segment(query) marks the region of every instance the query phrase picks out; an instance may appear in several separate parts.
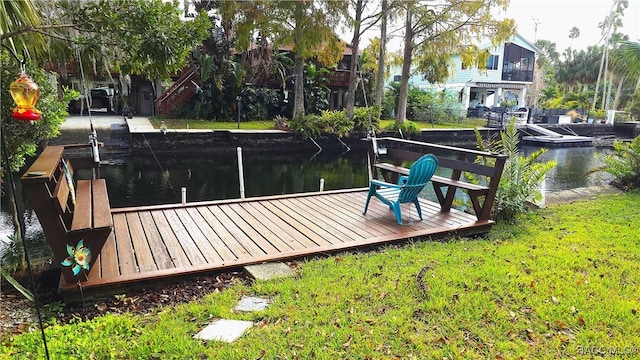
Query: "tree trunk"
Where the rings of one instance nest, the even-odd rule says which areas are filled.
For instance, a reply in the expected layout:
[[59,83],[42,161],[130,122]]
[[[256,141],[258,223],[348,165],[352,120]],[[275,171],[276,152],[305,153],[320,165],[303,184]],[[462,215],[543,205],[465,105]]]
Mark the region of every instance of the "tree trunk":
[[608,100],[606,96],[606,94],[607,84],[606,84],[608,73],[608,46],[604,51],[605,54],[604,71],[602,78],[603,80],[602,99],[601,104],[601,110],[605,110],[606,106],[607,104],[608,106]]
[[622,91],[622,87],[624,80],[623,76],[618,79],[618,83],[613,102],[612,110],[617,110],[619,104],[620,96]]
[[381,27],[380,48],[379,53],[377,74],[376,95],[375,104],[378,108],[382,108],[382,102],[384,90],[385,66],[386,49],[387,33],[386,35],[387,27],[387,0],[382,0],[382,8],[381,10],[383,14],[382,19]]
[[412,60],[413,40],[412,18],[411,4],[407,4],[406,22],[405,27],[403,57],[404,55],[401,77],[397,108],[396,123],[399,124],[404,124],[406,117],[408,90],[408,85],[410,74]]
[[[606,50],[604,50],[603,49],[603,54],[601,60],[600,66],[597,79],[593,98],[591,106],[591,110],[595,110],[597,100],[598,96],[598,93],[601,77],[604,65],[605,54]],[[604,49],[606,49],[606,45],[607,47],[606,40],[605,42]]]
[[607,90],[606,94],[604,98],[605,101],[604,102],[605,104],[604,109],[609,110],[613,108],[610,108],[610,100],[612,87],[614,82],[614,78],[613,74],[610,74],[610,77],[608,83]]
[[358,62],[358,54],[360,35],[360,30],[362,14],[363,0],[356,0],[356,8],[354,30],[352,42],[352,52],[349,76],[349,86],[347,94],[346,109],[346,115],[351,121],[353,118],[353,113],[355,105],[355,96],[360,78],[357,78]]
[[[294,28],[294,66],[293,70],[294,82],[294,103],[292,116],[296,119],[305,115],[304,96],[304,61],[299,51],[295,51],[296,48],[301,48],[302,34],[304,30],[301,24],[300,25],[297,21]],[[303,5],[297,2],[294,10],[296,19],[301,19],[304,11]]]
[[293,118],[301,117],[305,115],[304,98],[304,85],[303,62],[302,57],[296,53],[294,56],[294,97]]

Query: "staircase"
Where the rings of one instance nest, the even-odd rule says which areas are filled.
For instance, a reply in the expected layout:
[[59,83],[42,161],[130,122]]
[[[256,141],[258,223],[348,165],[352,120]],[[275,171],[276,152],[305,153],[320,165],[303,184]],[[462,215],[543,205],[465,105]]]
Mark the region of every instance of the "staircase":
[[155,100],[155,105],[157,114],[162,115],[170,113],[174,109],[184,104],[191,99],[191,98],[195,93],[196,87],[201,85],[200,79],[196,72],[194,67],[190,66],[189,68],[185,69],[179,78],[162,94]]

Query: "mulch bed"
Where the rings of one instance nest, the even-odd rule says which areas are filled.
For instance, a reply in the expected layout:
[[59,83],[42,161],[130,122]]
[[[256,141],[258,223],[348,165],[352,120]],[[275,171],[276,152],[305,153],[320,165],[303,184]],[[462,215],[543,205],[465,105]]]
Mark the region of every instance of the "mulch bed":
[[[172,283],[159,285],[128,291],[124,294],[111,296],[105,299],[82,303],[64,304],[57,291],[60,274],[59,269],[50,269],[46,270],[36,269],[34,275],[38,290],[38,297],[44,322],[54,316],[59,323],[67,323],[73,319],[86,320],[109,313],[132,313],[141,314],[148,313],[160,307],[175,305],[192,301],[240,282],[249,282],[248,276],[241,272],[229,272],[195,276]],[[3,282],[0,288],[0,338],[28,331],[30,327],[38,325],[35,305],[26,299],[8,283]],[[27,273],[16,274],[16,278],[27,288],[31,290],[31,284]]]

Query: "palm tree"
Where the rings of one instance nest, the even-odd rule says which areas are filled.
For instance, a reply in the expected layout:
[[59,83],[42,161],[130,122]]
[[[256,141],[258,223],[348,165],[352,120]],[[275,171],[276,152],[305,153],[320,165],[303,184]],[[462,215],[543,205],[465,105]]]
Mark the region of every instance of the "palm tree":
[[38,56],[43,54],[46,50],[46,43],[44,37],[39,32],[35,31],[42,23],[41,12],[36,8],[35,1],[29,0],[22,1],[0,1],[0,39],[4,45],[10,46],[15,52],[20,53],[24,50],[31,56]]
[[611,65],[611,69],[622,76],[629,78],[633,78],[640,77],[640,41],[626,41],[622,43],[612,59]]

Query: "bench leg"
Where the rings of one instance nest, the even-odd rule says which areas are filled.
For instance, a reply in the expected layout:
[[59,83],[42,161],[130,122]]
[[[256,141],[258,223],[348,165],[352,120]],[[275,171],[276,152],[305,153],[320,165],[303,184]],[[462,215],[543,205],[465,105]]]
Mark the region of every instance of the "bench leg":
[[483,208],[480,204],[479,199],[483,194],[479,193],[469,190],[468,193],[472,203],[474,210],[475,213],[478,220],[483,220],[481,219],[483,212]]

